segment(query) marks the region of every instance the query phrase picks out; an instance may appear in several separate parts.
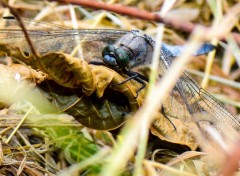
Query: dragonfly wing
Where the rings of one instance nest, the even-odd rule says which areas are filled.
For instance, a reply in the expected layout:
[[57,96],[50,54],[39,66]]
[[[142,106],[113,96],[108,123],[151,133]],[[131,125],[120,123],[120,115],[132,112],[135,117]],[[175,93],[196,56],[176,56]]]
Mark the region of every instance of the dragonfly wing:
[[[222,104],[206,91],[198,86],[198,85],[185,71],[177,82],[172,92],[167,104],[163,104],[164,108],[168,110],[165,111],[172,113],[171,116],[180,116],[181,119],[187,120],[193,120],[199,124],[203,121],[206,121],[215,126],[219,126],[227,124],[232,127],[238,132],[240,129],[240,120],[227,110]],[[178,46],[172,48],[164,45],[161,49],[160,70],[160,75],[165,74],[166,70],[171,66],[174,58],[173,53],[179,54],[183,48],[180,49]],[[203,54],[207,52],[212,49],[213,49],[212,45],[204,44],[196,53],[196,55]],[[173,52],[173,48],[175,51]]]
[[[22,19],[25,25],[29,36],[37,52],[41,54],[52,52],[58,52],[71,53],[78,44],[82,50],[82,51],[86,51],[84,57],[93,59],[96,58],[101,58],[101,52],[104,47],[108,44],[112,44],[117,40],[124,34],[128,33],[128,31],[102,29],[98,30],[75,30],[52,24],[25,19]],[[0,23],[6,22],[4,26],[0,28],[0,44],[9,44],[18,47],[24,51],[31,53],[31,51],[23,33],[21,28],[19,27],[19,23],[14,19],[10,19],[8,18],[0,20]]]
[[181,102],[184,102],[185,106],[190,114],[194,119],[193,120],[198,123],[201,124],[201,122],[207,122],[221,130],[222,125],[233,127],[236,131],[240,131],[240,119],[235,116],[231,113],[224,107],[222,103],[221,103],[206,91],[198,86],[187,73],[184,73],[182,77],[178,80],[176,85],[173,91],[175,95],[175,97],[179,99],[181,96]]

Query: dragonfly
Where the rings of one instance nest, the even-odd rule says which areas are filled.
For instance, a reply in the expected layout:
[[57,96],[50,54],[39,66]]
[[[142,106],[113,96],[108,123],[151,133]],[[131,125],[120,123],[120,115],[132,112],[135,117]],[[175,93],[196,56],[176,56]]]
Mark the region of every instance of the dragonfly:
[[[93,64],[103,64],[117,71],[121,71],[129,76],[122,84],[132,79],[134,79],[142,85],[140,89],[136,90],[138,94],[145,86],[148,79],[141,74],[132,70],[138,67],[151,64],[153,52],[155,45],[155,41],[151,37],[136,30],[128,31],[121,30],[103,29],[80,30],[68,28],[58,25],[31,20],[25,19],[23,21],[34,47],[38,53],[42,54],[50,52],[58,52],[71,53],[77,45],[81,45],[82,52],[84,59]],[[216,99],[209,93],[198,85],[187,72],[184,72],[177,82],[171,93],[171,97],[188,111],[191,117],[195,119],[200,115],[210,117],[206,119],[209,123],[216,124],[216,123],[227,124],[237,131],[240,129],[240,119],[235,116],[230,112]],[[10,44],[19,47],[26,55],[31,54],[31,50],[19,25],[17,20],[12,17],[5,17],[0,22],[4,24],[4,28],[0,30],[0,42]],[[174,46],[162,43],[159,59],[159,74],[162,75],[171,67],[175,57],[179,56],[184,51],[185,47],[183,46]],[[205,54],[214,49],[213,45],[205,43],[194,53],[195,56]],[[174,102],[170,105],[174,108]]]

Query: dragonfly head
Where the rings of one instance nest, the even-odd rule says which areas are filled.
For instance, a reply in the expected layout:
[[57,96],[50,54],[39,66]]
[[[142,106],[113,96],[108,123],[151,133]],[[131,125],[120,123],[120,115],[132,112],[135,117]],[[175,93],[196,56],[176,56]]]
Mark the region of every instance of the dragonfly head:
[[103,49],[102,54],[103,60],[105,64],[109,65],[108,66],[116,68],[117,67],[121,68],[125,68],[128,64],[130,59],[128,53],[124,50],[121,48],[116,48],[112,45],[108,45]]

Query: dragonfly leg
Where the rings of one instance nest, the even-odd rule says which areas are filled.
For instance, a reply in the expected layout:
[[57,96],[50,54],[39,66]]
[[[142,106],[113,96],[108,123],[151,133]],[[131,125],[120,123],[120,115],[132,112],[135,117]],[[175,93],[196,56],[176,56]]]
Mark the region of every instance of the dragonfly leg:
[[123,68],[123,73],[127,74],[128,76],[137,75],[137,77],[138,77],[143,80],[147,82],[149,81],[148,78],[147,78],[139,73],[137,72],[132,71],[124,69]]
[[[112,84],[112,86],[117,86],[125,83],[133,79],[138,82],[142,85],[136,92],[136,96],[135,98],[139,97],[138,96],[138,93],[143,89],[146,87],[146,83],[143,81],[148,81],[148,79],[142,75],[136,72],[131,71],[129,70],[123,69],[122,71],[129,76],[128,78],[121,82],[116,84]],[[89,64],[96,65],[105,65],[104,62],[98,61],[90,61]]]
[[116,84],[112,84],[112,86],[117,86],[125,83],[131,80],[131,79],[135,79],[137,76],[138,75],[133,75],[129,77],[128,78],[121,82]]
[[135,98],[139,97],[138,96],[138,93],[146,87],[146,83],[141,79],[138,77],[134,78],[134,80],[135,80],[141,84],[141,86],[136,92],[136,97]]
[[166,114],[165,111],[165,109],[163,105],[161,107],[161,112],[163,115],[170,123],[173,127],[174,129],[174,131],[176,131],[176,127]]
[[139,97],[138,96],[138,93],[143,89],[146,87],[146,83],[142,80],[147,80],[145,77],[140,74],[136,72],[131,71],[124,69],[123,72],[124,73],[128,75],[129,77],[122,82],[117,84],[113,84],[113,86],[121,85],[122,84],[126,83],[126,82],[131,80],[132,79],[133,79],[138,82],[142,85],[136,92],[136,96],[135,98]]
[[136,72],[135,72],[128,70],[124,69],[123,72],[129,76],[131,77],[132,75],[132,78],[134,74],[135,77],[131,79],[133,79],[138,82],[142,85],[136,92],[137,96],[136,94],[136,98],[138,97],[138,93],[146,87],[146,83],[143,81],[148,81],[148,79],[142,75]]

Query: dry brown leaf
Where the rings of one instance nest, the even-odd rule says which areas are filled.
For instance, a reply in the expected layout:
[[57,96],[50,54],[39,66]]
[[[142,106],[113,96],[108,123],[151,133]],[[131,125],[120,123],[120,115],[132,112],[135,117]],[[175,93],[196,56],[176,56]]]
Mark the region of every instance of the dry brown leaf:
[[[33,55],[26,56],[18,47],[14,47],[7,45],[0,45],[1,50],[5,51],[9,55],[35,69],[39,69],[46,74],[48,79],[55,81],[58,85],[50,86],[50,90],[59,85],[66,89],[63,91],[71,91],[70,95],[58,94],[56,89],[52,91],[51,96],[55,96],[53,99],[60,112],[66,112],[73,116],[84,125],[92,128],[108,130],[116,128],[124,122],[127,115],[137,110],[144,100],[144,91],[141,91],[136,99],[136,91],[140,85],[134,81],[132,81],[116,86],[111,86],[111,84],[118,84],[125,80],[123,77],[113,70],[103,66],[88,65],[88,63],[82,60],[70,56],[70,55],[62,53],[49,53],[41,56],[36,59]],[[106,89],[114,94],[111,95],[106,95]],[[118,103],[127,98],[124,105]],[[21,74],[29,74],[25,69]],[[97,97],[96,98],[94,92],[96,92]]]
[[[191,150],[196,150],[196,149],[198,146],[194,137],[192,133],[191,132],[190,124],[187,124],[187,125],[180,120],[178,119],[170,118],[171,121],[176,127],[175,131],[173,126],[166,117],[159,113],[160,114],[156,115],[152,126],[151,129],[151,133],[157,136],[161,139],[169,142],[179,144],[188,146]],[[192,125],[193,129],[195,125],[193,123]]]

